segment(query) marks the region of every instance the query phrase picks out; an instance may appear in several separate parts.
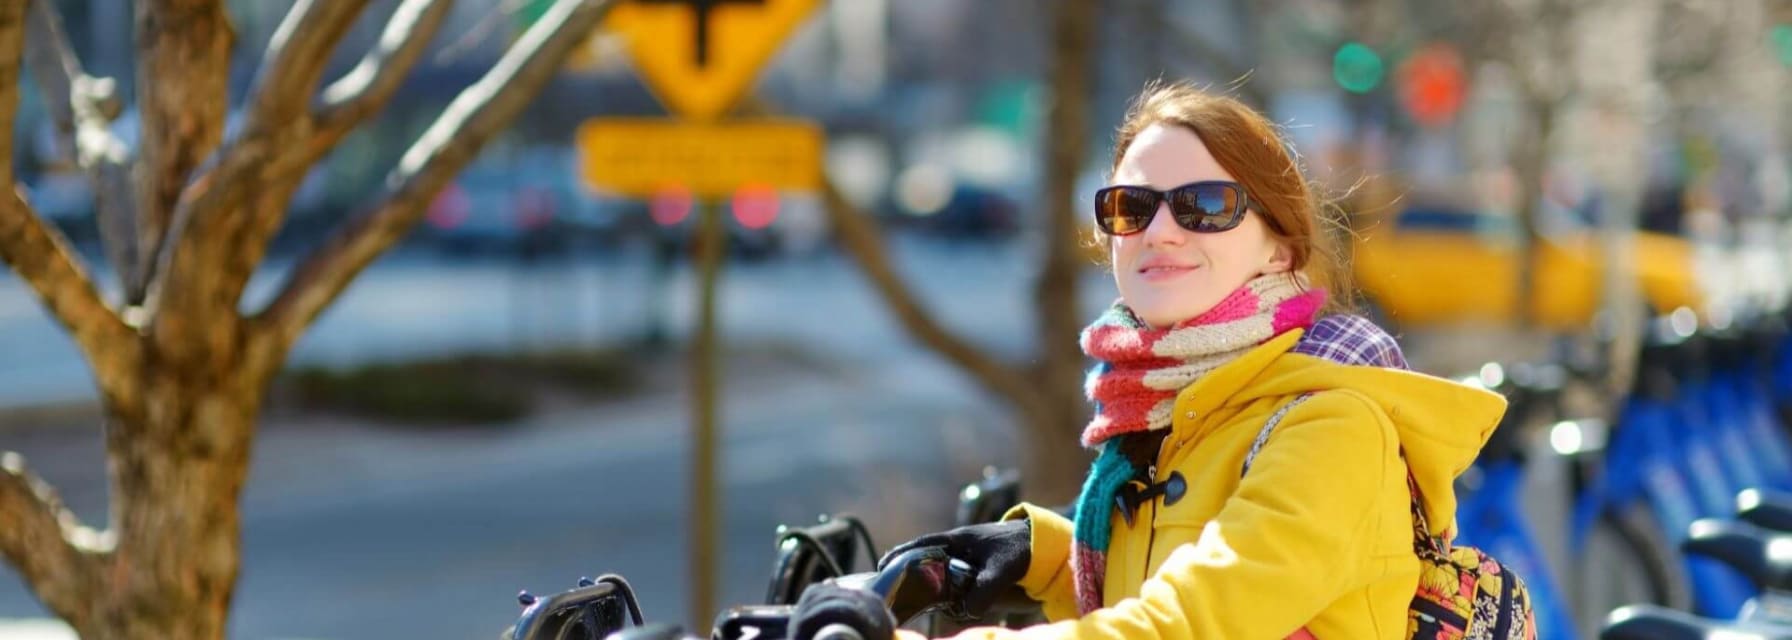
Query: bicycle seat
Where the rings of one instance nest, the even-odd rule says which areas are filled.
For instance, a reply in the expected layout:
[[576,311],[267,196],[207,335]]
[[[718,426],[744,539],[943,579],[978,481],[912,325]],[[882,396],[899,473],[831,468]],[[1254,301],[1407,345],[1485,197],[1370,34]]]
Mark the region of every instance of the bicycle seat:
[[1607,621],[1599,636],[1600,640],[1716,640],[1724,638],[1746,638],[1750,640],[1792,640],[1792,628],[1765,625],[1728,622],[1699,617],[1685,612],[1654,605],[1631,605],[1617,608],[1608,616]]
[[848,514],[822,518],[818,524],[805,527],[780,526],[777,530],[777,554],[772,579],[768,586],[765,604],[794,604],[807,586],[826,579],[847,575],[854,570],[854,561],[862,551],[873,568],[877,562],[876,550],[868,531],[858,519]]
[[620,576],[609,574],[596,579],[580,578],[575,588],[544,597],[537,597],[525,591],[520,593],[517,600],[524,608],[516,623],[504,633],[506,640],[598,640],[625,629],[631,620],[636,629],[645,626],[638,603],[629,584]]
[[1767,590],[1792,591],[1792,545],[1792,536],[1765,530],[1745,522],[1714,519],[1700,519],[1689,526],[1689,536],[1680,544],[1683,551],[1719,560],[1744,574],[1760,589]]
[[968,485],[961,491],[955,518],[955,526],[961,526],[998,521],[1008,510],[1020,503],[1020,473],[1013,469],[998,471],[992,467],[985,469],[983,478],[978,482]]
[[1738,518],[1756,526],[1780,532],[1792,532],[1792,495],[1754,488],[1738,492],[1736,500]]

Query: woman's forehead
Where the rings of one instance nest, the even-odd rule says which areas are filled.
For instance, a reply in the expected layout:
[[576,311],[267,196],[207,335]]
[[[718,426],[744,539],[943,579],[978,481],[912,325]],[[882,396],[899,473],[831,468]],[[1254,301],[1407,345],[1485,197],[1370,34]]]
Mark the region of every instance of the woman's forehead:
[[1205,180],[1235,180],[1218,162],[1193,130],[1177,125],[1158,123],[1146,127],[1131,142],[1114,173],[1113,183],[1146,186],[1158,189],[1167,189],[1193,182]]

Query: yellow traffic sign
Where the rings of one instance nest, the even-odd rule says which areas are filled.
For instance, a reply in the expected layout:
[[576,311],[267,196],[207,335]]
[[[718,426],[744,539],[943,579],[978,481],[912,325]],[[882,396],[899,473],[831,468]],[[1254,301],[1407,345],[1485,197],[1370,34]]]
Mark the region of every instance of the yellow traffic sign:
[[648,118],[593,118],[580,126],[576,134],[581,176],[589,186],[633,197],[649,197],[671,190],[687,190],[694,196],[710,198],[728,197],[746,185],[785,190],[817,190],[820,185],[824,136],[818,126],[804,120],[760,119],[710,123]]
[[623,38],[639,72],[670,111],[691,119],[714,119],[722,115],[753,82],[758,72],[792,30],[814,10],[820,0],[626,0],[611,10],[605,26]]

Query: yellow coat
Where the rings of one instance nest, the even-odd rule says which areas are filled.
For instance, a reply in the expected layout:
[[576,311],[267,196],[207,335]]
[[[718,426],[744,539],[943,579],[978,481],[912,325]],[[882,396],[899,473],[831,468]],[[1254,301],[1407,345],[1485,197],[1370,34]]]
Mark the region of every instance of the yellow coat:
[[[1158,456],[1156,482],[1179,470],[1189,485],[1187,494],[1174,505],[1164,506],[1161,497],[1141,507],[1131,528],[1115,514],[1108,556],[1103,609],[1078,618],[1069,564],[1073,523],[1050,510],[1023,504],[1008,516],[1032,518],[1031,564],[1020,585],[1042,605],[1051,624],[1015,631],[982,627],[964,632],[962,638],[1095,638],[1282,639],[1304,626],[1320,639],[1406,638],[1407,612],[1417,584],[1419,564],[1413,550],[1409,494],[1405,476],[1409,464],[1420,487],[1427,518],[1434,527],[1453,533],[1455,505],[1452,480],[1469,466],[1505,411],[1502,396],[1439,378],[1398,370],[1343,365],[1289,351],[1300,338],[1299,330],[1283,334],[1203,377],[1178,395],[1172,429]],[[1243,459],[1270,413],[1306,391],[1314,395],[1286,414],[1241,480]]]

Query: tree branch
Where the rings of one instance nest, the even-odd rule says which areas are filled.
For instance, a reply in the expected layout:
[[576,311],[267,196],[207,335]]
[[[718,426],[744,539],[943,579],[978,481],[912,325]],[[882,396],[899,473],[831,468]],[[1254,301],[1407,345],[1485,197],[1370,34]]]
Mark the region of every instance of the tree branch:
[[49,609],[78,629],[87,628],[93,613],[91,600],[97,586],[98,568],[109,558],[114,538],[109,532],[98,532],[85,526],[64,506],[52,488],[28,469],[19,453],[0,451],[0,521],[8,524],[0,529],[0,550]]
[[135,334],[103,301],[87,276],[78,265],[61,232],[42,223],[16,189],[8,189],[0,198],[0,256],[34,291],[50,313],[72,337],[91,365],[100,390],[115,407],[136,408],[138,392],[130,381],[140,357],[140,347]]
[[218,147],[225,123],[229,77],[229,53],[235,37],[221,0],[144,0],[136,3],[135,35],[139,56],[137,82],[142,136],[136,178],[139,209],[138,244],[144,287],[152,283],[177,203],[193,169]]
[[61,151],[85,171],[94,192],[96,215],[105,252],[130,300],[141,295],[131,285],[140,281],[134,271],[140,263],[135,237],[135,203],[131,195],[129,150],[108,128],[120,107],[113,80],[88,76],[69,44],[54,5],[46,0],[31,2],[25,58],[54,122]]
[[328,241],[306,257],[292,273],[273,302],[252,320],[256,341],[268,341],[254,350],[263,363],[275,363],[319,313],[333,301],[355,276],[420,220],[430,199],[498,132],[510,124],[562,66],[566,57],[582,43],[617,0],[558,0],[481,79],[463,91],[407,152],[387,180],[388,192],[381,204],[349,221]]
[[20,65],[24,40],[23,34],[24,6],[19,3],[0,3],[0,153],[0,186],[10,186],[14,180],[13,149],[13,134],[18,100]]
[[102,393],[122,408],[135,408],[136,392],[127,381],[140,353],[133,333],[103,301],[87,276],[82,272],[60,232],[44,224],[16,188],[12,156],[14,121],[18,100],[18,77],[23,46],[24,6],[18,3],[0,3],[0,152],[0,185],[6,187],[0,195],[0,257],[30,286],[51,313],[71,335],[92,366]]
[[[78,628],[86,628],[90,610],[87,606],[95,576],[95,553],[106,554],[107,538],[84,528],[62,505],[50,487],[26,469],[22,456],[12,452],[0,452],[0,524],[0,551],[51,610]],[[66,324],[72,317],[113,318],[92,290],[25,204],[15,188],[8,188],[0,207],[0,256],[25,278]],[[15,179],[12,152],[14,122],[18,101],[18,79],[23,47],[24,2],[0,2],[0,185],[11,186]],[[93,331],[77,338],[85,349],[95,341]]]
[[870,223],[868,215],[847,201],[830,179],[824,178],[824,210],[841,243],[871,281],[885,303],[912,337],[960,367],[986,387],[1022,407],[1039,405],[1043,399],[1034,385],[1014,369],[1001,364],[966,341],[950,333],[927,312],[893,269],[876,231]]
[[286,15],[273,36],[248,98],[248,119],[244,128],[245,137],[276,127],[305,115],[311,95],[321,78],[332,51],[367,5],[369,0],[300,0]]
[[214,162],[183,188],[171,214],[173,229],[166,234],[156,270],[163,275],[153,305],[159,321],[154,332],[158,343],[171,346],[176,355],[210,358],[230,350],[235,337],[208,327],[228,316],[234,319],[240,294],[263,256],[268,241],[283,222],[290,194],[296,189],[309,165],[303,149],[312,129],[309,105],[332,51],[367,4],[367,0],[301,0],[290,9],[272,37],[245,103],[246,116],[241,132],[219,149]]
[[[890,310],[912,337],[967,372],[987,388],[1012,402],[1025,411],[1045,407],[1045,396],[1018,369],[1004,365],[940,325],[924,308],[894,269],[880,239],[878,230],[870,223],[870,215],[852,204],[840,192],[824,168],[822,179],[823,210],[848,255],[856,261]],[[750,96],[739,109],[741,116],[763,117],[775,114],[778,110],[756,96]]]
[[326,87],[322,94],[322,102],[314,111],[315,129],[307,156],[312,163],[328,154],[345,135],[381,109],[394,94],[440,28],[454,4],[454,0],[406,0],[395,11],[377,43],[347,75]]

